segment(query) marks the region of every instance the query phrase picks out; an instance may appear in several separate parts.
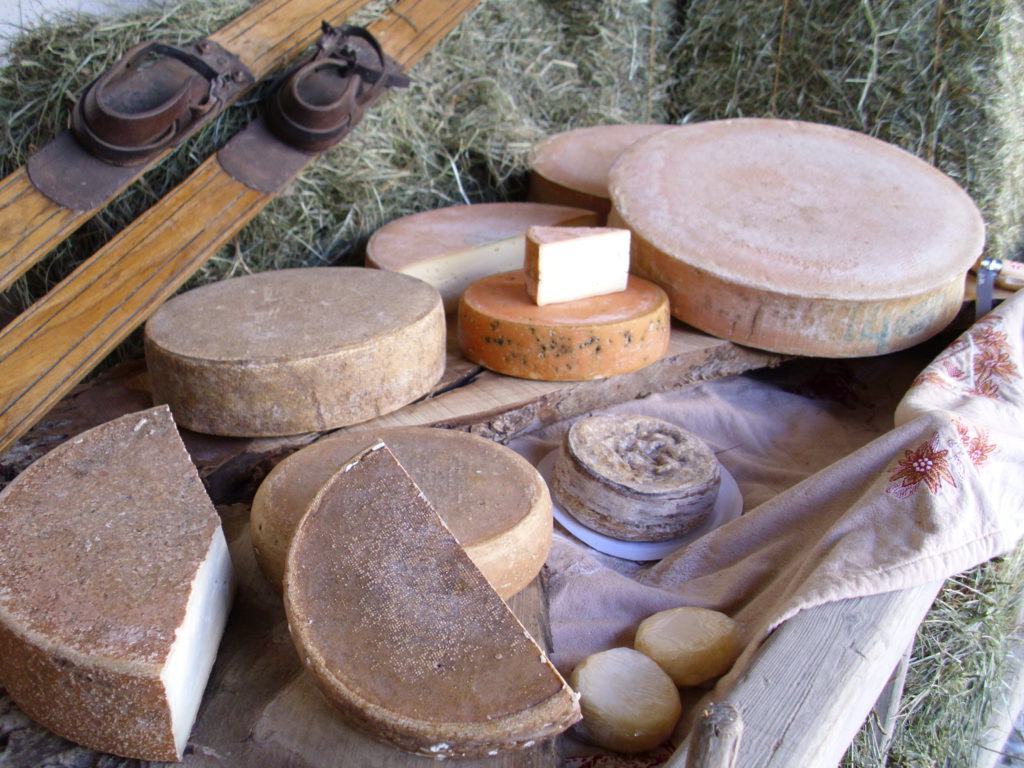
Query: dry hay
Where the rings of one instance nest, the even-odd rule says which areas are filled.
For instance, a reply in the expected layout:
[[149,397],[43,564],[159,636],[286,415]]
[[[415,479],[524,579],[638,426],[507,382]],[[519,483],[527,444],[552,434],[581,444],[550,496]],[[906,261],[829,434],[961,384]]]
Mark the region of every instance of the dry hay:
[[[681,122],[739,116],[775,116],[837,124],[890,140],[931,161],[961,183],[980,204],[988,222],[990,254],[1006,258],[1020,250],[1024,135],[1021,125],[1024,18],[1020,4],[1006,0],[904,0],[900,2],[829,2],[825,0],[695,0],[677,5],[667,0],[485,0],[481,7],[413,71],[414,87],[389,94],[344,145],[322,157],[206,266],[193,282],[286,266],[358,263],[366,237],[383,222],[410,212],[456,203],[520,198],[531,144],[551,131],[614,122]],[[1018,559],[998,560],[950,581],[918,635],[901,723],[888,763],[897,766],[964,764],[976,734],[967,725],[983,722],[1013,628],[1022,570]],[[74,17],[31,30],[14,41],[0,83],[0,174],[8,173],[67,122],[69,110],[79,90],[137,40],[155,36],[185,42],[216,28],[247,6],[243,0],[187,0],[168,4],[163,14],[134,14],[113,22]],[[24,307],[180,181],[257,111],[258,90],[125,192],[3,297],[17,308]],[[881,764],[859,738],[845,764],[860,766]]]

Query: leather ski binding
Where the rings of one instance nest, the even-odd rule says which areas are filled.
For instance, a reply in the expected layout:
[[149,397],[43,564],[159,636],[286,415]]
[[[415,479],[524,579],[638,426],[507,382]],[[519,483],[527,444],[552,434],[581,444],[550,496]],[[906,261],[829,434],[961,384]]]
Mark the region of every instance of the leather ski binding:
[[253,77],[235,56],[208,40],[202,40],[183,48],[156,41],[144,42],[134,47],[113,67],[88,87],[74,109],[72,122],[74,135],[90,153],[108,162],[120,165],[138,165],[164,150],[175,145],[215,115],[236,91],[251,84]]
[[347,25],[336,28],[325,22],[322,26],[323,34],[310,58],[287,74],[271,97],[266,109],[265,117],[268,127],[274,135],[291,146],[305,152],[321,152],[339,143],[362,118],[366,110],[387,88],[408,86],[410,80],[400,73],[401,67],[383,52],[377,40],[365,28]]

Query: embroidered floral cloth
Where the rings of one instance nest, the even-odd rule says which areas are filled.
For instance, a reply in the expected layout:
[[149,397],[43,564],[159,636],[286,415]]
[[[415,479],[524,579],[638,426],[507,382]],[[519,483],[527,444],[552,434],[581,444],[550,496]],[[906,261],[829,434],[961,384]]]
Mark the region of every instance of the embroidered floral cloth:
[[[549,559],[554,661],[566,673],[586,654],[631,642],[635,625],[653,612],[678,605],[698,605],[724,611],[743,623],[752,650],[774,627],[800,610],[835,600],[886,592],[938,581],[1012,549],[1024,531],[1024,295],[1018,294],[989,314],[929,363],[915,350],[872,360],[813,363],[822,368],[848,365],[850,387],[844,396],[821,397],[794,392],[785,375],[740,376],[677,393],[624,404],[611,410],[662,417],[703,436],[738,482],[746,502],[744,515],[651,566],[601,556],[559,530]],[[557,444],[567,423],[515,442],[514,447],[536,463]],[[730,676],[737,675],[750,652],[746,653]]]

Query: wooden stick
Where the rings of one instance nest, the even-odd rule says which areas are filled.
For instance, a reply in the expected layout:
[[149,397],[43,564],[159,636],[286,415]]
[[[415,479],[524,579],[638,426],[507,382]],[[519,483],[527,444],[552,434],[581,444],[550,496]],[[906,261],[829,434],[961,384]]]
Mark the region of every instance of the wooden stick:
[[685,768],[731,768],[735,765],[743,730],[743,723],[739,712],[733,705],[722,702],[712,702],[702,713],[695,727],[692,735]]

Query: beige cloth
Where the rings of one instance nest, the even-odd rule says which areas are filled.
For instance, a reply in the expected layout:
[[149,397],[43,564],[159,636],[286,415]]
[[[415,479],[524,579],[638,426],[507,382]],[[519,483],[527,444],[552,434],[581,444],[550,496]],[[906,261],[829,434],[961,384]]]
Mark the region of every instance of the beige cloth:
[[[601,555],[559,531],[549,558],[554,661],[566,673],[586,654],[631,642],[635,625],[652,612],[679,605],[698,605],[724,611],[742,622],[752,649],[777,625],[800,610],[831,601],[874,594],[935,582],[1011,550],[1024,532],[1024,295],[1018,295],[985,317],[923,369],[920,349],[873,360],[798,363],[796,368],[765,375],[732,377],[678,393],[622,404],[611,411],[656,415],[691,430],[706,439],[738,482],[746,502],[744,514],[656,564],[638,565]],[[809,396],[786,389],[803,373],[820,367],[818,379],[845,385],[845,396]],[[535,462],[556,446],[568,423],[514,442],[513,447]],[[920,373],[906,390],[907,368]],[[740,672],[749,651],[723,684]],[[830,367],[841,375],[824,376]]]

